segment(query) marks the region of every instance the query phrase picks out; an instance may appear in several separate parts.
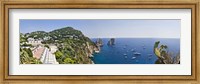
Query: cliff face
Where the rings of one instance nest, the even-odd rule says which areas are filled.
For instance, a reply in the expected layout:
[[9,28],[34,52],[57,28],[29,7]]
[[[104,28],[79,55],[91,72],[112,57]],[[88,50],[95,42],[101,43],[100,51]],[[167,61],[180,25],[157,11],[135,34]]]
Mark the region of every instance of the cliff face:
[[87,50],[88,48],[87,56],[89,57],[93,57],[93,55],[95,52],[99,52],[101,50],[97,47],[99,46],[90,45],[87,41],[86,45],[87,43]]

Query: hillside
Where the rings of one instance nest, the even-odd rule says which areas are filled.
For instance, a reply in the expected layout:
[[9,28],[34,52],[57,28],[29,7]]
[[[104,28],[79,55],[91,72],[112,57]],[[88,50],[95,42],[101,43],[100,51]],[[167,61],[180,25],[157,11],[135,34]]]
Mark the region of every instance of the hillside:
[[39,31],[28,33],[24,34],[28,37],[27,38],[43,39],[42,43],[45,44],[52,44],[57,46],[58,48],[58,49],[55,53],[56,58],[60,65],[61,64],[91,64],[92,62],[90,58],[95,51],[99,51],[98,46],[82,33],[82,32],[71,27],[66,27],[58,29],[49,32]]
[[36,32],[26,33],[25,36],[27,36],[28,38],[41,39],[48,35],[48,33],[44,31],[34,31]]

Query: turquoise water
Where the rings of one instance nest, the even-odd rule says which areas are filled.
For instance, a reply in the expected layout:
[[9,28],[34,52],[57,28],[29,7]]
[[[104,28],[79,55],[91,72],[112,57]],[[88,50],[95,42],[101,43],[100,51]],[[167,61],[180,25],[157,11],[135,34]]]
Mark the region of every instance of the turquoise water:
[[[94,62],[96,64],[155,64],[155,62],[157,59],[158,58],[154,55],[153,50],[154,43],[157,41],[160,41],[160,45],[163,44],[163,45],[167,45],[169,49],[169,51],[175,53],[173,54],[178,54],[176,53],[180,52],[180,39],[176,39],[158,38],[115,38],[115,45],[111,46],[108,46],[107,43],[109,40],[109,38],[104,38],[102,39],[104,44],[101,48],[101,49],[100,53],[97,53],[93,55],[95,57],[91,58]],[[94,38],[91,40],[95,41],[98,39]],[[136,55],[133,53],[140,53],[140,55]]]

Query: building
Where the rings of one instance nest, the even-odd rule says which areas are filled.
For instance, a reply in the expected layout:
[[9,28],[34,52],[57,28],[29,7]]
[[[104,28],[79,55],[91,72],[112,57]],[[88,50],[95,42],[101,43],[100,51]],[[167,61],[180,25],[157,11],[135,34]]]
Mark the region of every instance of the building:
[[31,45],[36,46],[42,44],[41,42],[43,41],[40,39],[28,38],[27,41],[28,41],[27,44],[33,44]]

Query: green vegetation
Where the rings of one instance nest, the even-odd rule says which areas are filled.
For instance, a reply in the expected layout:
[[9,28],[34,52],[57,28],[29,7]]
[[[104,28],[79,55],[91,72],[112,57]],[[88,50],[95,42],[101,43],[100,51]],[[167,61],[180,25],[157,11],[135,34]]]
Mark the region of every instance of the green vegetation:
[[50,48],[46,43],[44,46],[45,47]]
[[32,44],[28,44],[24,43],[25,44],[21,44],[21,46],[28,47],[32,47]]
[[33,58],[33,55],[29,47],[28,49],[24,48],[25,49],[20,48],[20,64],[41,64],[43,63],[39,60],[35,58]]
[[49,45],[45,44],[44,47],[48,48],[51,52],[51,47],[50,49]]
[[[33,54],[30,48],[20,48],[20,64],[39,64],[43,63],[39,60],[33,57]],[[27,44],[24,42],[27,42],[27,37],[21,33],[20,34],[20,46],[23,47],[21,46],[26,47],[32,47],[32,45],[31,44]]]
[[44,31],[34,31],[36,32],[27,33],[24,35],[28,38],[41,39],[45,37],[46,36],[48,36],[48,33]]
[[[88,55],[93,53],[95,47],[96,47],[95,43],[92,42],[89,38],[84,36],[80,31],[76,30],[71,27],[67,27],[65,28],[59,29],[52,31],[51,31],[49,35],[51,35],[52,39],[50,40],[53,40],[48,42],[53,42],[57,44],[58,49],[55,53],[56,58],[60,65],[61,64],[79,64],[77,63],[86,64],[91,63],[91,59],[88,56]],[[57,40],[59,41],[54,41]]]
[[[60,64],[88,64],[92,63],[91,59],[89,57],[92,53],[93,55],[94,50],[98,50],[98,49],[95,43],[91,41],[88,37],[84,36],[81,31],[75,29],[71,27],[65,27],[63,28],[54,30],[50,32],[38,31],[33,32],[24,34],[25,35],[20,35],[20,43],[21,41],[23,42],[27,41],[27,38],[33,38],[39,40],[37,39],[43,40],[42,43],[43,45],[44,43],[44,47],[46,47],[50,49],[49,46],[49,44],[52,44],[57,46],[58,50],[54,53],[56,57],[56,59],[59,63]],[[30,50],[22,50],[24,51],[22,52],[27,51],[25,52],[31,55],[28,57],[32,57]],[[25,42],[22,46],[31,46],[33,45],[25,44]],[[27,56],[23,56],[21,57],[25,57]],[[25,55],[24,53],[23,55]]]
[[20,35],[20,43],[22,43],[27,42],[27,38],[25,36],[25,34],[24,36],[21,32]]
[[30,48],[24,48],[23,50],[28,53],[29,57],[33,57],[33,54]]
[[62,63],[67,64],[74,64],[76,62],[70,58],[65,58],[64,62]]
[[158,60],[154,63],[159,64],[176,64],[180,63],[180,53],[179,53],[175,55],[173,55],[173,53],[168,51],[168,46],[167,45],[163,45],[159,46],[160,41],[156,41],[158,42],[155,42],[154,47],[154,53],[158,58]]
[[63,55],[63,53],[59,51],[56,51],[55,53],[56,59],[61,59],[61,58]]

